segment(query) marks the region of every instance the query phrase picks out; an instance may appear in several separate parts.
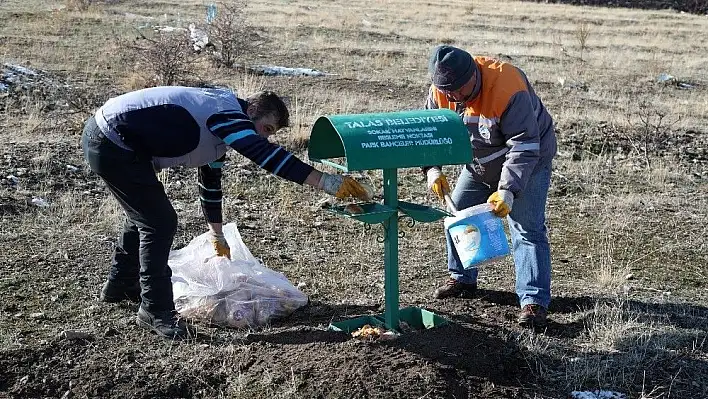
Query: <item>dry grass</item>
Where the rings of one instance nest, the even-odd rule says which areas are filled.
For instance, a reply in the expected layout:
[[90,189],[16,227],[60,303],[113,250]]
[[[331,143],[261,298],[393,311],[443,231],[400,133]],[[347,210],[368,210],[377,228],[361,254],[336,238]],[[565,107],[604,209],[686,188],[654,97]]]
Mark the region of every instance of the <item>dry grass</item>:
[[[342,0],[324,2],[259,0],[248,3],[249,23],[272,44],[245,56],[244,63],[307,67],[337,74],[323,79],[271,78],[247,74],[243,70],[197,65],[199,75],[235,89],[242,96],[267,88],[289,97],[292,126],[276,138],[305,159],[304,151],[314,119],[327,114],[391,111],[421,107],[427,89],[426,54],[435,43],[450,42],[477,54],[503,57],[524,68],[558,125],[561,153],[556,161],[549,207],[556,297],[590,296],[593,303],[553,316],[555,321],[577,329],[576,335],[513,333],[508,337],[525,351],[530,369],[546,383],[569,389],[621,389],[640,398],[691,397],[691,380],[707,385],[706,363],[705,266],[708,262],[708,203],[703,163],[680,159],[678,154],[662,156],[660,147],[683,149],[706,142],[663,143],[689,130],[698,132],[692,140],[703,140],[708,128],[705,62],[708,21],[705,17],[673,13],[498,1],[409,2],[401,0],[369,1],[352,4]],[[1,98],[0,143],[32,143],[39,134],[49,143],[75,143],[81,126],[74,121],[114,93],[148,86],[150,79],[117,61],[115,38],[133,39],[135,27],[157,25],[183,26],[204,20],[203,1],[105,2],[81,8],[70,2],[5,2],[0,12],[0,52],[4,59],[69,76],[99,93],[74,107],[82,111],[73,116],[47,112],[48,99],[43,94]],[[355,222],[339,220],[312,208],[322,194],[279,180],[245,164],[243,157],[232,156],[224,184],[227,200],[226,218],[274,233],[248,235],[248,246],[297,282],[307,282],[307,295],[333,303],[372,305],[383,303],[382,247],[376,240],[377,230],[366,232]],[[47,197],[52,205],[15,218],[2,216],[0,240],[16,243],[26,236],[37,237],[52,258],[77,257],[66,237],[92,245],[115,236],[123,212],[104,191],[87,198],[77,187],[58,191],[50,182],[66,162],[81,160],[76,147],[58,154],[51,146],[36,152],[26,166],[45,184],[22,181],[15,191],[3,188],[14,199]],[[439,225],[415,225],[401,242],[402,302],[423,303],[444,273],[444,246]],[[222,396],[296,397],[303,375],[276,375],[266,368],[255,392],[232,359],[245,354],[229,347],[222,349],[223,368],[234,367]],[[181,245],[203,227],[192,183],[180,169],[161,176],[181,215],[181,230],[176,241]],[[418,170],[400,170],[401,199],[433,204]],[[481,280],[492,289],[513,291],[509,261],[484,269]],[[655,82],[661,72],[700,85],[698,89],[682,90]],[[18,333],[1,324],[0,343],[3,347],[18,345]],[[687,363],[666,379],[652,371],[680,361]],[[275,241],[284,247],[295,248],[287,262],[279,261]],[[379,185],[380,171],[360,174]],[[104,268],[92,264],[87,273],[103,274]],[[694,324],[675,322],[675,318],[693,320]],[[196,363],[207,359],[195,352]],[[457,174],[449,167],[452,182]]]

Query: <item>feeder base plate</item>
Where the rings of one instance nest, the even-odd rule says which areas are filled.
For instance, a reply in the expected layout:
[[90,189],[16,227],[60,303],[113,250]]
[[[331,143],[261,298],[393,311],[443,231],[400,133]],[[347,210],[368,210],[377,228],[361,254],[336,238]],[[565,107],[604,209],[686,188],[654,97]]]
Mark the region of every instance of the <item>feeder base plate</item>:
[[[434,313],[424,309],[415,307],[408,307],[399,310],[399,325],[395,330],[402,333],[412,330],[414,331],[428,329],[438,327],[449,323],[446,319]],[[349,334],[365,325],[378,326],[385,326],[385,314],[376,314],[378,315],[364,316],[330,323],[328,329],[332,331],[344,332]]]

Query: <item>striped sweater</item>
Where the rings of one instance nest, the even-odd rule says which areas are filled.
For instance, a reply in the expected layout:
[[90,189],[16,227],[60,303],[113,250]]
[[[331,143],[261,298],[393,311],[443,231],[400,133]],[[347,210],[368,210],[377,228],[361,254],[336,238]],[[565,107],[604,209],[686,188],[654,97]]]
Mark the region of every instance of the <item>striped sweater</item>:
[[202,209],[208,222],[222,223],[222,202],[221,175],[226,153],[229,147],[233,149],[271,173],[291,181],[302,184],[313,169],[286,150],[257,134],[255,126],[246,113],[247,103],[237,97],[229,90],[170,86],[145,89],[125,94],[111,99],[96,112],[97,123],[105,135],[117,145],[127,150],[136,152],[138,156],[151,160],[156,168],[178,166],[195,167],[199,168],[198,183]]

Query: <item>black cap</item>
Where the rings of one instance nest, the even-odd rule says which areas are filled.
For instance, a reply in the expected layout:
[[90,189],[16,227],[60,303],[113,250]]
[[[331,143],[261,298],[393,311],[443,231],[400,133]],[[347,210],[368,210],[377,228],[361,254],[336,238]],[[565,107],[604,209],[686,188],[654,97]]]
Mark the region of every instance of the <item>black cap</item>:
[[432,82],[437,88],[448,91],[453,91],[457,90],[470,80],[474,72],[474,62],[472,56],[467,52],[461,49],[447,45],[440,45],[435,48],[430,56],[429,65],[429,70]]

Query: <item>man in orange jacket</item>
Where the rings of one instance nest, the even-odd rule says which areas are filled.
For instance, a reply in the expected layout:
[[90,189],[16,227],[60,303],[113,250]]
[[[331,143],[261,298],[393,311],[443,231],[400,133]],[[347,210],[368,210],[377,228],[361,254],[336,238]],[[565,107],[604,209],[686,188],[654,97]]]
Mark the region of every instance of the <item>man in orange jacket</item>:
[[[550,251],[545,222],[545,206],[550,183],[552,159],[556,152],[556,140],[552,118],[531,86],[523,71],[513,65],[490,58],[471,56],[468,52],[452,46],[442,45],[434,49],[428,62],[432,82],[426,104],[427,109],[447,108],[456,111],[468,128],[474,155],[473,162],[463,168],[451,196],[460,210],[485,202],[492,204],[493,212],[500,217],[507,217],[511,234],[516,273],[516,290],[522,309],[517,321],[524,326],[544,327],[547,322],[547,311],[550,301],[551,269]],[[434,293],[437,299],[473,295],[477,287],[477,269],[464,269],[447,233],[448,268],[451,278]],[[441,198],[450,188],[440,166],[425,169],[429,188]]]

